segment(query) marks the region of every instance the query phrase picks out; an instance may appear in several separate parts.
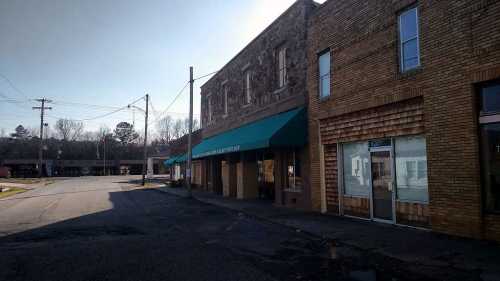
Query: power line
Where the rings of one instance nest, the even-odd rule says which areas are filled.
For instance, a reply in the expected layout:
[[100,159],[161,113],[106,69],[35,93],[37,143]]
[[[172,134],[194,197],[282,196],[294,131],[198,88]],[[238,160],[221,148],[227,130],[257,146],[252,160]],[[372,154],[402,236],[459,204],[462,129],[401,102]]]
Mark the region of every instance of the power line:
[[14,84],[9,78],[4,75],[0,73],[0,77],[4,79],[11,87],[13,89],[27,100],[29,101],[30,100],[27,96],[27,95],[14,85]]
[[174,99],[160,115],[155,118],[155,120],[150,123],[155,123],[159,121],[168,111],[178,99],[187,87],[189,84],[189,82],[186,82],[186,83],[176,96]]
[[116,109],[112,111],[105,114],[99,115],[94,117],[79,119],[60,118],[55,116],[51,116],[49,117],[60,119],[65,119],[77,122],[82,122],[91,121],[103,118],[117,113],[124,110],[129,109],[130,105],[132,105],[144,99],[146,97],[144,96],[135,100],[131,103],[127,105]]
[[69,106],[82,107],[80,106],[91,108],[97,108],[109,110],[110,109],[118,109],[119,107],[114,106],[100,105],[83,103],[71,102],[54,101],[54,105],[55,104],[63,106]]
[[151,97],[149,99],[149,103],[151,107],[152,111],[153,114],[156,119],[158,117],[158,113],[154,107],[154,105],[153,105]]
[[208,74],[204,75],[201,76],[193,79],[193,81],[196,81],[204,78],[210,76],[219,72],[219,70],[212,72]]

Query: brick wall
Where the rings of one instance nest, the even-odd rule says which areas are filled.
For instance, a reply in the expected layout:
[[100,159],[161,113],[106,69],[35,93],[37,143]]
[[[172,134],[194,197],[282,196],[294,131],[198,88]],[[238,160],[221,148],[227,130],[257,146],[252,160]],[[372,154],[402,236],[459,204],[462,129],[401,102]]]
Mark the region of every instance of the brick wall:
[[[259,119],[302,106],[306,106],[307,98],[306,77],[307,61],[306,57],[307,21],[312,11],[317,5],[311,0],[298,0],[284,13],[228,63],[213,77],[201,87],[201,115],[203,130],[203,137],[206,138]],[[287,82],[285,87],[278,88],[278,52],[279,48],[286,48]],[[245,85],[247,72],[251,72],[251,104],[246,103]],[[225,115],[223,87],[228,88],[228,115]],[[208,105],[209,95],[212,102],[212,122],[208,122]]]
[[326,204],[327,212],[331,213],[338,214],[339,210],[338,178],[337,153],[337,148],[336,144],[332,145],[326,145],[324,150],[325,158],[325,180]]
[[[441,1],[429,0],[370,1],[356,0],[329,0],[318,8],[309,23],[308,66],[309,113],[311,153],[312,204],[318,211],[321,204],[321,193],[319,145],[318,123],[322,120],[419,97],[423,100],[424,125],[427,142],[429,189],[430,196],[429,211],[431,228],[440,232],[471,237],[495,239],[500,240],[497,229],[500,222],[500,215],[482,215],[477,115],[476,105],[477,97],[474,91],[474,83],[500,78],[500,2],[488,0]],[[419,13],[421,68],[401,75],[399,68],[398,25],[397,14],[411,5],[417,5]],[[331,77],[331,97],[326,100],[318,100],[318,53],[329,48],[332,54]]]

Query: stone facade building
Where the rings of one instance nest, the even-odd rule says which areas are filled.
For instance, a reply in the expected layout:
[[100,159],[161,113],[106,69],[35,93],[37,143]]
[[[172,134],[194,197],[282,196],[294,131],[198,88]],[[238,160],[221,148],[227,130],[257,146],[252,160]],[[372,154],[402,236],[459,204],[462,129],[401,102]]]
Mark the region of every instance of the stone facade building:
[[312,209],[329,213],[426,228],[445,233],[470,237],[500,240],[500,114],[500,78],[500,2],[484,0],[443,1],[423,0],[372,1],[356,0],[330,0],[318,7],[310,22],[308,49],[309,133],[311,193]]
[[201,87],[201,113],[203,133],[203,143],[193,148],[193,158],[202,159],[203,166],[202,181],[206,189],[226,196],[242,198],[266,198],[279,205],[286,205],[301,208],[310,208],[308,168],[307,126],[306,111],[308,98],[306,84],[307,58],[307,22],[317,4],[310,0],[300,0],[295,3],[222,68],[219,72]]

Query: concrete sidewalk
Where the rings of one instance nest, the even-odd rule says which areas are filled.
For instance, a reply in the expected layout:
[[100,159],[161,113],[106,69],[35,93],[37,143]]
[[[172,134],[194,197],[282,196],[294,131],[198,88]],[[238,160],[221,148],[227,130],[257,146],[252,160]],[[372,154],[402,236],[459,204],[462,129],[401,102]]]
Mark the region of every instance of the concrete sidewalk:
[[[464,271],[477,273],[481,281],[500,280],[500,245],[494,242],[482,241],[454,237],[406,227],[390,225],[355,219],[325,215],[273,206],[271,202],[259,200],[237,200],[233,198],[225,198],[211,193],[194,190],[193,195],[198,200],[210,204],[231,209],[261,219],[289,227],[329,240],[335,240],[337,244],[353,247],[359,250],[380,254],[407,263],[409,267],[419,272],[423,270],[429,272]],[[182,197],[187,196],[187,191],[183,188],[162,187],[158,190]]]

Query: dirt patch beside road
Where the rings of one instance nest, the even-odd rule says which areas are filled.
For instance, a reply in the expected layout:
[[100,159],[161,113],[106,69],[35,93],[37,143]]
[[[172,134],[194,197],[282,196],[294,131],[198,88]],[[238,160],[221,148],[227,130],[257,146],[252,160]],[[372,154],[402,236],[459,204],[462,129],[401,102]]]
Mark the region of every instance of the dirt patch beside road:
[[16,187],[10,187],[2,186],[0,189],[7,189],[7,191],[1,192],[0,193],[0,199],[6,198],[10,196],[12,196],[16,194],[22,193],[27,191],[27,190],[22,188]]

